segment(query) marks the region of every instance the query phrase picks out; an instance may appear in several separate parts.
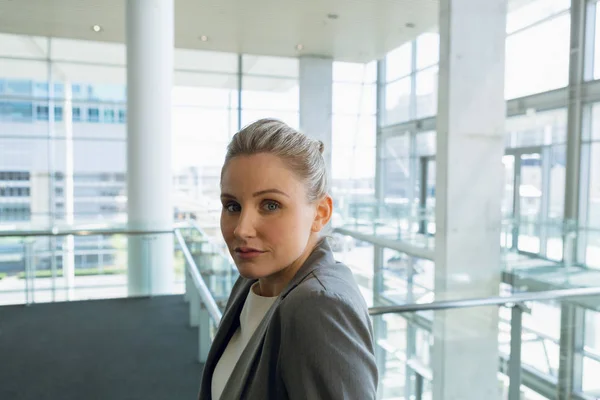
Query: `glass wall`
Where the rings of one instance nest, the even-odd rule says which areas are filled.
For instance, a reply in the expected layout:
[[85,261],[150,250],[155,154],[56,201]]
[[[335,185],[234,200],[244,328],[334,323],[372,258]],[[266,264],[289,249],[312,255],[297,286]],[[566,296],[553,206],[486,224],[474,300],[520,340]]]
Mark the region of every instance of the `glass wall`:
[[[126,53],[124,44],[119,44],[6,34],[0,34],[0,229],[18,230],[36,227],[44,229],[63,224],[121,225],[127,221],[126,74]],[[174,49],[174,84],[172,94],[172,154],[173,192],[176,219],[193,217],[207,227],[217,227],[221,208],[218,198],[220,170],[228,141],[241,126],[263,117],[276,117],[297,128],[299,119],[298,59]],[[117,261],[121,242],[117,243],[113,237],[76,237],[69,257],[77,270],[111,271]],[[6,239],[0,247],[0,277],[24,272],[24,244]],[[62,265],[62,247],[48,239],[39,239],[36,245],[45,254],[55,250],[57,267]],[[369,111],[356,104],[347,105],[348,114],[374,118],[374,98]],[[357,141],[351,148],[363,145],[368,122],[360,122],[361,129],[351,136]],[[374,178],[372,168],[362,176]],[[50,268],[51,262],[44,262],[41,269]],[[353,78],[356,69],[347,73]]]
[[292,127],[299,128],[299,88],[298,84],[299,70],[299,62],[297,58],[268,57],[264,56],[242,55],[242,89],[241,94],[242,108],[241,127],[261,118],[270,117],[281,119]]
[[507,30],[505,74],[505,98],[510,99],[564,87],[568,84],[568,74],[570,49],[570,0],[535,0],[526,2],[509,2],[509,12],[507,16]]
[[383,125],[389,125],[432,116],[437,113],[437,93],[439,50],[439,34],[431,31],[418,36],[414,41],[406,43],[400,47],[388,53],[386,57],[385,89],[385,109],[382,117]]
[[506,177],[503,204],[503,214],[510,227],[511,242],[506,244],[508,248],[546,257],[558,261],[562,260],[562,228],[564,209],[566,166],[566,137],[567,109],[562,109],[540,112],[533,110],[527,114],[508,118],[506,122],[506,151],[504,161]]
[[124,222],[126,207],[125,181],[126,159],[125,134],[126,130],[125,45],[0,34],[0,101],[2,105],[0,109],[0,170],[3,176],[0,194],[0,223],[45,225],[64,222],[103,221]]
[[[502,261],[516,274],[527,273],[533,289],[536,281],[589,286],[598,280],[594,271],[585,268],[600,268],[600,122],[600,105],[595,82],[589,82],[583,102],[598,101],[584,106],[581,157],[582,176],[579,189],[581,194],[577,265],[572,273],[582,274],[579,281],[564,279],[563,250],[567,222],[564,217],[566,192],[568,91],[570,54],[571,0],[509,1],[506,31],[505,97],[508,101],[505,136],[504,172],[504,183],[502,244],[506,250]],[[422,117],[435,116],[436,108],[426,109],[419,100],[421,76],[437,75],[437,58],[422,60],[424,43],[438,47],[440,42],[427,34],[388,53],[381,66],[386,75],[379,83],[383,89],[380,133],[383,148],[378,150],[381,157],[383,194],[386,211],[392,204],[401,223],[389,219],[380,222],[425,238],[435,235],[435,168],[436,142],[435,121]],[[552,303],[536,304],[524,319],[523,362],[553,381],[558,375],[561,318],[559,306]],[[586,311],[586,344],[583,356],[576,361],[583,372],[574,378],[586,394],[596,395],[598,388],[593,377],[600,365],[600,358],[595,341],[596,313]],[[415,280],[428,277],[426,267],[411,277],[394,274],[396,293],[392,290],[391,303],[406,303],[409,281],[416,289]],[[600,40],[596,29],[595,53],[585,54],[588,66],[593,66],[594,78],[600,77]],[[502,311],[500,329],[501,353],[508,354],[509,313]],[[384,251],[384,260],[410,271],[410,256]],[[402,337],[415,337],[409,320],[397,330]],[[400,367],[388,385],[401,383],[408,372]],[[401,353],[412,351],[402,338],[394,350]],[[416,236],[397,236],[407,244],[417,244]],[[597,29],[600,13],[596,7],[590,20]],[[506,295],[516,289],[502,285]],[[593,1],[588,3],[588,11],[595,5]],[[394,360],[397,365],[411,363]],[[581,331],[584,326],[569,327]],[[579,355],[582,349],[570,349]],[[431,277],[435,270],[431,262]],[[423,284],[425,297],[429,294]]]
[[375,62],[367,64],[333,62],[333,88],[332,141],[332,195],[336,202],[336,208],[340,211],[340,215],[336,215],[336,219],[340,217],[348,203],[364,202],[371,201],[374,197],[376,146],[376,84],[377,74]]
[[588,131],[584,130],[584,137],[582,153],[583,163],[583,178],[582,183],[587,185],[587,194],[584,190],[585,214],[586,214],[582,222],[584,247],[583,256],[585,264],[591,267],[600,268],[600,104],[596,103],[591,106],[591,125]]
[[238,91],[238,56],[234,54],[175,49],[175,65],[172,116],[172,153],[176,217],[183,218],[192,215],[205,226],[217,225],[222,205],[219,200],[219,183],[220,171],[229,139],[238,129],[239,100]]

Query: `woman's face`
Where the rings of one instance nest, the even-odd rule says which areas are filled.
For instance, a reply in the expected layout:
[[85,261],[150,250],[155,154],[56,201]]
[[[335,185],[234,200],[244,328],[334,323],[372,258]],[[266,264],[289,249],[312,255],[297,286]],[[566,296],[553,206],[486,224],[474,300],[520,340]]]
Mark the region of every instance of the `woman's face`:
[[232,158],[224,169],[221,182],[221,199],[223,206],[221,217],[221,230],[228,247],[241,275],[250,279],[257,279],[273,277],[294,266],[300,267],[312,250],[311,244],[316,243],[316,235],[327,222],[329,216],[322,222],[322,212],[318,201],[315,205],[308,202],[305,184],[287,167],[279,157],[267,153],[248,156],[240,156]]

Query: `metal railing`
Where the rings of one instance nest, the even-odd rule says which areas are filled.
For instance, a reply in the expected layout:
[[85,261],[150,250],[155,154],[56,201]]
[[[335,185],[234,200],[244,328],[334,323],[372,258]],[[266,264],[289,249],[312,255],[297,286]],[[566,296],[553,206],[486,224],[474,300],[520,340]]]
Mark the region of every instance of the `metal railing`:
[[[190,326],[198,328],[198,361],[202,363],[206,362],[211,344],[211,320],[216,326],[221,322],[222,314],[215,299],[206,284],[183,236],[180,228],[176,228],[174,231],[175,236],[185,259],[185,298],[190,303],[189,314],[189,320]],[[192,228],[198,232],[204,237],[203,242],[210,243],[199,226],[191,224]]]
[[[369,315],[376,316],[387,314],[415,313],[425,311],[438,311],[490,306],[501,306],[511,308],[511,315],[510,352],[508,362],[508,375],[509,383],[508,400],[517,400],[521,399],[522,367],[521,353],[523,324],[523,311],[527,309],[524,303],[535,301],[546,301],[563,300],[594,296],[600,296],[600,286],[590,288],[577,288],[524,293],[520,293],[509,296],[499,297],[461,299],[442,301],[435,301],[427,303],[384,306],[369,308]],[[426,367],[424,372],[415,371],[416,375],[416,400],[421,400],[423,391],[424,379],[430,379],[434,375]],[[575,394],[574,399],[585,399],[586,396]]]
[[173,233],[173,229],[163,230],[132,230],[124,228],[91,228],[87,229],[79,228],[74,228],[62,229],[54,228],[52,229],[26,230],[0,230],[0,238],[7,237],[47,237],[70,236],[88,236],[111,235],[119,234],[128,235],[143,235],[164,234]]
[[370,315],[379,315],[393,313],[416,312],[423,311],[442,310],[477,307],[484,306],[491,306],[495,305],[512,307],[516,304],[532,301],[541,301],[556,300],[591,296],[600,295],[600,287],[594,287],[592,288],[577,288],[545,291],[541,292],[531,292],[514,294],[510,296],[464,299],[457,300],[437,301],[427,303],[385,306],[379,307],[373,307],[369,309]]
[[[81,289],[118,290],[125,288],[125,292],[116,294],[117,298],[126,295],[127,283],[116,283],[88,285],[76,285],[74,280],[79,270],[75,268],[73,259],[70,273],[65,274],[64,267],[58,265],[57,258],[72,257],[93,254],[101,254],[109,256],[126,251],[128,249],[114,246],[92,249],[78,243],[76,248],[73,242],[58,244],[58,239],[81,238],[96,236],[108,236],[140,237],[145,241],[144,246],[149,247],[153,245],[149,240],[162,235],[173,235],[174,229],[131,229],[124,225],[111,226],[103,223],[76,225],[61,225],[50,227],[19,230],[0,227],[0,240],[16,238],[21,239],[18,243],[9,242],[14,247],[3,253],[23,262],[23,272],[24,287],[10,288],[1,290],[0,294],[17,297],[20,293],[24,293],[24,304],[29,305],[36,302],[36,294],[41,294],[53,302],[59,299],[73,300],[75,291]],[[37,257],[48,258],[49,267],[42,270],[37,270]],[[49,286],[36,287],[35,281],[46,277],[51,280]],[[38,247],[36,240],[41,238],[49,238],[49,243],[44,242]],[[104,266],[99,265],[94,267],[100,276],[104,270]],[[57,278],[65,278],[65,284],[57,285]],[[20,300],[11,299],[7,304],[20,304]],[[37,273],[49,273],[40,278]],[[179,222],[173,226],[182,226]]]

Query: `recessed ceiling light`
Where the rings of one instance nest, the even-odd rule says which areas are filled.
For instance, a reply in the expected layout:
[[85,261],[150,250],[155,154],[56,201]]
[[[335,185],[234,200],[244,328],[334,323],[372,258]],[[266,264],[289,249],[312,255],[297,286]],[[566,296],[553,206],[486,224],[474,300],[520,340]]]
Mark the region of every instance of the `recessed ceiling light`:
[[93,31],[98,33],[99,32],[103,29],[102,28],[100,25],[93,25],[92,28]]
[[296,50],[299,51],[303,50],[304,49],[304,45],[302,44],[297,44],[296,46]]
[[207,37],[209,36],[203,35],[198,38],[203,42],[207,42],[209,38]]
[[405,26],[407,28],[414,28],[415,26],[415,24],[410,22],[408,23],[406,23]]

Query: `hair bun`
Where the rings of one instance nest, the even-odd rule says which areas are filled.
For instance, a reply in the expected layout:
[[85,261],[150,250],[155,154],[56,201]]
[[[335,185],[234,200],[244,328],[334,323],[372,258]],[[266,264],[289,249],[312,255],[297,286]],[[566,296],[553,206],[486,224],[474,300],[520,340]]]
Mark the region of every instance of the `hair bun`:
[[323,154],[325,149],[325,146],[323,142],[319,140],[318,142],[317,140],[318,146],[318,147],[320,154]]

